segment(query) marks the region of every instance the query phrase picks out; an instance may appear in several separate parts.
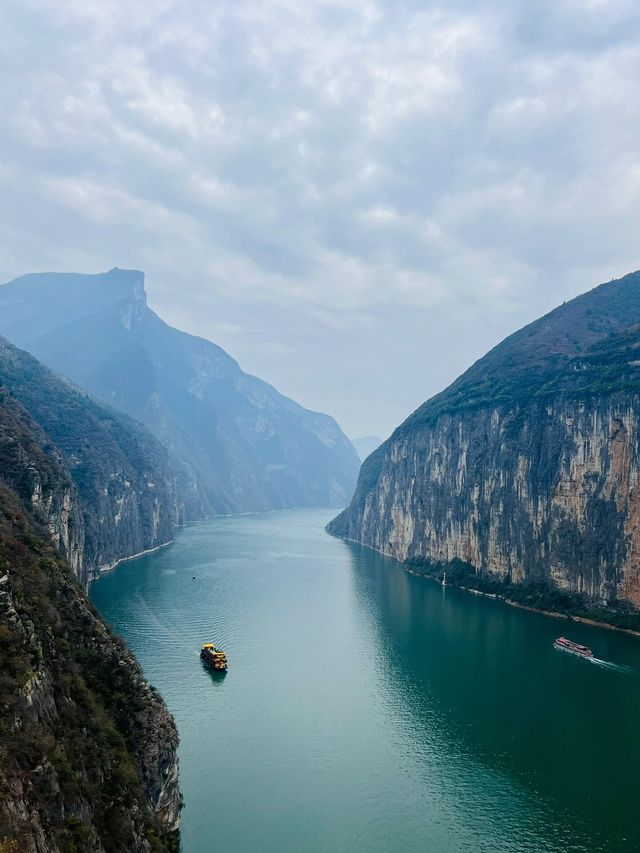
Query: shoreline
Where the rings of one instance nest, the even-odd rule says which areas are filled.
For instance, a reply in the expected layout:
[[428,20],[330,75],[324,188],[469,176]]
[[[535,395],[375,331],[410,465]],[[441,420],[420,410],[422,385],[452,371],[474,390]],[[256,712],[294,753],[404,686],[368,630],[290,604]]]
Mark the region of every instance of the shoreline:
[[147,549],[140,552],[124,557],[118,559],[110,564],[104,564],[98,568],[97,572],[92,573],[92,575],[89,579],[88,584],[98,579],[104,573],[112,571],[125,562],[150,554],[154,553],[174,543],[176,539],[172,539],[151,548]]
[[[590,626],[627,634],[636,638],[640,638],[640,631],[630,628],[621,627],[599,620],[584,616],[575,616],[555,611],[550,611],[517,602],[497,593],[489,593],[453,583],[447,583],[446,586],[479,596],[501,601],[510,606],[553,618],[582,623]],[[434,577],[411,568],[405,563],[388,554],[372,546],[347,537],[336,535],[325,529],[328,534],[340,539],[369,549],[393,561],[403,568],[405,572],[419,578],[430,580],[441,585],[441,581]]]
[[[199,519],[184,521],[174,526],[174,531],[209,522],[216,519],[247,516],[264,515],[295,510],[302,510],[335,509],[328,505],[327,507],[299,507],[230,513],[215,514]],[[88,577],[86,583],[87,587],[104,573],[112,571],[125,562],[154,553],[176,542],[175,537],[167,541],[151,548],[120,558],[109,564],[103,564]]]
[[[550,611],[517,602],[497,593],[489,593],[453,583],[447,583],[446,586],[479,596],[500,601],[509,606],[545,616],[568,621],[581,623],[595,627],[624,633],[640,639],[640,632],[630,628],[619,627],[603,621],[583,616],[574,616],[556,611]],[[406,572],[416,577],[433,581],[441,585],[440,581],[435,577],[406,568]],[[405,566],[400,562],[399,565]]]

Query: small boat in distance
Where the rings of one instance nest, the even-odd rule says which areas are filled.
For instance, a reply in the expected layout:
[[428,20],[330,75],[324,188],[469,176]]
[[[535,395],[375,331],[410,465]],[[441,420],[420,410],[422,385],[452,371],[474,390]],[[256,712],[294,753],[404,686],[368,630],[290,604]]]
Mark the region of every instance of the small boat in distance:
[[592,650],[586,646],[575,643],[563,637],[555,639],[554,648],[560,650],[585,658],[589,659],[594,657]]
[[201,659],[211,668],[217,671],[225,672],[227,669],[227,660],[225,652],[218,649],[213,643],[205,643],[202,647],[200,654]]

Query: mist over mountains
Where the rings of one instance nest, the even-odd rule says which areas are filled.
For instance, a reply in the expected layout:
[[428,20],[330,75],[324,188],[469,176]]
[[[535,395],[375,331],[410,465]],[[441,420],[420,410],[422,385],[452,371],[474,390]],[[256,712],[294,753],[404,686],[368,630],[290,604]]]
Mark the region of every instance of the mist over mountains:
[[333,418],[303,408],[264,381],[243,372],[237,362],[216,344],[172,328],[148,307],[142,271],[114,269],[100,275],[49,273],[25,275],[0,287],[0,334],[100,399],[144,423],[168,451],[188,520],[216,513],[256,511],[300,506],[345,505],[352,495],[360,467],[356,452]]

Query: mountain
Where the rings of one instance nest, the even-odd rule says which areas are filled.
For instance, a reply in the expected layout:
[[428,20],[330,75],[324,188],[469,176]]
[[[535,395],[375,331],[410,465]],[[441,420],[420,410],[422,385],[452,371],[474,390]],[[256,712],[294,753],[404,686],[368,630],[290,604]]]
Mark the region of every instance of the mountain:
[[382,444],[382,440],[374,436],[365,436],[365,437],[350,439],[361,461],[363,461]]
[[[0,391],[5,402],[5,423],[0,425],[0,477],[26,501],[40,521],[45,523],[79,579],[83,581],[119,560],[158,546],[172,539],[174,526],[182,520],[183,510],[166,451],[145,428],[128,417],[104,406],[42,365],[33,357],[0,338]],[[42,472],[51,470],[38,451],[31,459],[22,438],[37,434],[42,452],[54,454],[57,470],[64,473],[65,481],[52,483],[43,478]],[[29,459],[28,468],[23,468],[25,453]]]
[[100,275],[48,274],[26,275],[0,287],[0,333],[105,402],[144,423],[169,452],[189,518],[235,511],[256,511],[297,506],[344,505],[352,495],[360,465],[352,445],[331,417],[304,409],[266,383],[243,372],[235,360],[215,344],[167,326],[147,305],[143,272],[117,269]]
[[640,494],[638,490],[640,419],[640,272],[600,286],[567,303],[503,341],[450,386],[416,410],[363,465],[352,504],[329,525],[329,531],[433,572],[446,565],[461,568],[467,585],[499,582],[510,590],[524,584],[544,598],[546,589],[559,594],[565,604],[577,596],[599,607],[640,608]]
[[12,395],[1,389],[0,402],[0,850],[45,853],[115,851],[169,853],[178,849],[177,833],[181,803],[177,779],[177,730],[160,697],[145,681],[134,658],[97,617],[59,548],[77,555],[82,546],[81,519],[76,490],[62,454]]
[[84,581],[84,549],[85,543],[83,519],[76,488],[62,455],[14,397],[0,383],[0,481],[13,490],[37,521],[46,529],[55,547],[66,559],[74,575]]

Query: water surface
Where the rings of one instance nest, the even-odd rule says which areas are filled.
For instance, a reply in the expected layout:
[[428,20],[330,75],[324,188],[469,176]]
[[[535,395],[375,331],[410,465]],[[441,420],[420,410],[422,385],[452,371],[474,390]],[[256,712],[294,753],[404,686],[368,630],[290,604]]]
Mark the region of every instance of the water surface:
[[[411,576],[397,564],[369,550],[331,538],[322,531],[331,509],[221,518],[184,528],[169,548],[122,565],[93,584],[90,592],[98,609],[137,654],[149,679],[163,694],[180,728],[181,784],[186,803],[182,832],[184,853],[388,853],[482,851],[635,851],[640,849],[640,826],[636,815],[640,766],[640,678],[621,669],[586,662],[553,650],[552,641],[560,632],[592,647],[598,658],[640,672],[640,640],[618,633],[551,619]],[[202,641],[216,641],[228,652],[228,675],[213,676],[197,657]]]

